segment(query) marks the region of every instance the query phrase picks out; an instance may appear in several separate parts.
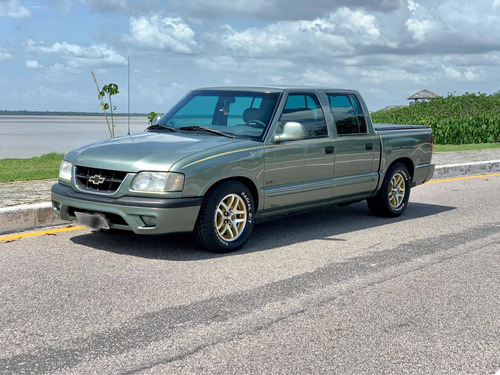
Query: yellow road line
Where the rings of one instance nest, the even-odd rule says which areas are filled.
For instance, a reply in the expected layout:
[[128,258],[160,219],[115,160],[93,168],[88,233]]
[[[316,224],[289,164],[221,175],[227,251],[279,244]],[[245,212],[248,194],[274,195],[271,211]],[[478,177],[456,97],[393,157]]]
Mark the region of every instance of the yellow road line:
[[[16,240],[17,239],[28,237],[59,233],[80,230],[87,228],[86,226],[69,226],[71,227],[60,228],[48,230],[33,232],[26,233],[16,234],[5,236],[0,236],[0,241]],[[428,181],[427,184],[446,182],[453,181],[472,179],[492,177],[496,176],[500,176],[500,173],[495,173],[493,174],[479,175],[445,179]]]
[[86,226],[71,226],[69,227],[61,228],[41,231],[25,233],[3,236],[0,237],[0,241],[16,240],[17,239],[28,237],[59,233],[64,232],[79,230],[87,228]]
[[472,176],[468,176],[453,178],[437,180],[432,180],[427,182],[426,184],[439,183],[443,182],[454,181],[470,179],[484,178],[487,177],[500,176],[500,173],[493,173],[495,174],[478,175]]

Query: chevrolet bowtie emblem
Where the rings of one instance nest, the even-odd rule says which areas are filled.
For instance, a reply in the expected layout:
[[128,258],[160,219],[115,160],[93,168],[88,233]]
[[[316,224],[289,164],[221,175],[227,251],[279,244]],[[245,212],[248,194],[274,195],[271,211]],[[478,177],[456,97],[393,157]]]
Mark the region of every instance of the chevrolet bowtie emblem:
[[99,175],[95,175],[90,177],[89,177],[88,181],[95,185],[97,185],[101,184],[105,182],[106,178]]

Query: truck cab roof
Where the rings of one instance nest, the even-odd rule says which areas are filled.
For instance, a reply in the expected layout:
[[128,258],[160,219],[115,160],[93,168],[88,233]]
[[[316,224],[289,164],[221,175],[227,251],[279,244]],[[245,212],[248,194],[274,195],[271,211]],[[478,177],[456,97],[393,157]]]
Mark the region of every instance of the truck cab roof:
[[263,92],[270,93],[275,92],[311,90],[322,91],[329,91],[349,93],[358,93],[357,90],[348,89],[332,88],[321,86],[311,86],[289,85],[230,85],[226,86],[218,86],[198,88],[192,91],[211,91],[215,90],[234,91],[248,91]]

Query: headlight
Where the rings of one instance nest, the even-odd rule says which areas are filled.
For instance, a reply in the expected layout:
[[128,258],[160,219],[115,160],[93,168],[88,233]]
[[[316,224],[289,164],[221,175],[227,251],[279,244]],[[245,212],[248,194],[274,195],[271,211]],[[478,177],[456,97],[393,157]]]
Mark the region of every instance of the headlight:
[[140,172],[133,180],[131,188],[138,191],[157,192],[174,192],[183,190],[184,180],[184,175],[179,173],[165,172]]
[[59,178],[63,180],[70,181],[71,181],[72,173],[72,165],[70,162],[63,160],[60,165]]

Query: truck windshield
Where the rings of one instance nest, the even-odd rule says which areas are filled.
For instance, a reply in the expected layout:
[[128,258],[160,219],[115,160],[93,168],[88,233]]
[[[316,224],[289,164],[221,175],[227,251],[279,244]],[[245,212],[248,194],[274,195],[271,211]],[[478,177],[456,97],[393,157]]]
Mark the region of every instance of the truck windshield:
[[[279,93],[267,93],[246,91],[205,90],[192,92],[184,98],[158,121],[157,124],[164,125],[183,131],[196,131],[196,127],[204,127],[238,137],[244,137],[258,140],[262,137],[270,122],[279,98]],[[156,127],[155,131],[162,131],[161,127]]]

